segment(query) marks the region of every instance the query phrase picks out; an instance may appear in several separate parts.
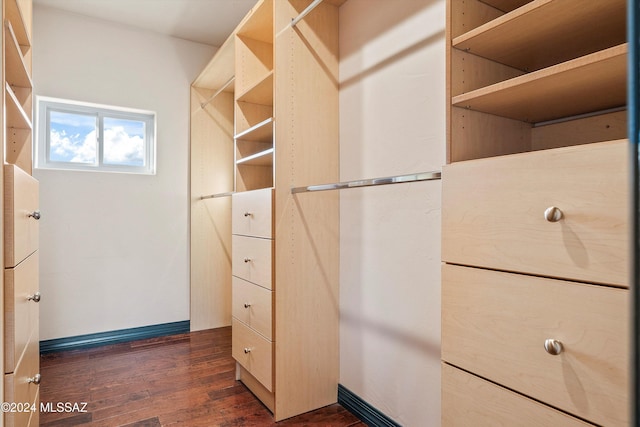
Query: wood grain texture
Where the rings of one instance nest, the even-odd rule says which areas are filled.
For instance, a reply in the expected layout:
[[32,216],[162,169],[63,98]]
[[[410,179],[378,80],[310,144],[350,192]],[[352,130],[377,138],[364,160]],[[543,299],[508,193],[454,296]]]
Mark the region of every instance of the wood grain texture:
[[449,427],[462,427],[466,426],[483,427],[514,427],[547,426],[586,427],[592,425],[520,395],[500,386],[446,364],[442,364],[442,425]]
[[[445,264],[443,268],[442,305],[442,357],[444,361],[600,425],[615,426],[628,426],[630,349],[629,290],[619,289]],[[557,339],[563,344],[563,352],[556,356],[548,354],[544,348],[545,339]]]
[[[457,163],[443,167],[443,225],[442,258],[445,262],[555,277],[625,287],[629,286],[630,251],[628,146],[627,140],[612,141]],[[554,223],[545,220],[544,212],[550,205],[562,209],[563,219]]]
[[272,319],[273,295],[272,291],[239,278],[233,276],[232,305],[232,316],[268,339],[272,341],[273,335],[273,324]]
[[[242,383],[235,380],[235,362],[231,356],[231,327],[221,328],[89,349],[47,354],[42,359],[41,402],[87,402],[88,413],[41,413],[41,427],[80,425],[108,427],[119,426],[141,426],[146,420],[152,425],[172,426],[187,425],[191,427],[276,426],[272,414]],[[277,424],[279,426],[297,425],[354,426],[365,427],[357,418],[338,405],[333,405]]]
[[232,260],[232,275],[268,289],[273,289],[273,240],[246,236],[232,235],[232,251],[233,255]]
[[191,196],[190,217],[190,268],[191,292],[190,317],[192,331],[230,325],[231,319],[231,202],[230,197],[201,200],[201,196],[233,191],[234,186],[233,147],[233,93],[221,93],[202,109],[201,104],[212,96],[215,91],[192,87],[191,92],[190,177]]
[[[17,364],[15,372],[4,375],[4,380],[5,396],[6,402],[25,403],[25,402],[34,403],[38,407],[38,394],[39,386],[28,381],[29,378],[33,378],[36,374],[40,372],[39,359],[39,332],[36,327],[32,332],[23,356]],[[28,427],[31,413],[30,411],[16,413],[8,412],[4,414],[5,427]]]
[[232,354],[235,360],[262,384],[269,392],[273,392],[273,342],[267,339],[256,332],[240,321],[234,318],[232,321],[232,342],[233,340]]
[[39,222],[28,215],[39,209],[39,202],[38,181],[17,166],[5,163],[4,168],[4,262],[5,268],[13,267],[28,256],[37,250],[39,242]]
[[233,234],[266,238],[272,238],[273,234],[273,189],[269,188],[254,191],[237,193],[232,196],[232,230]]

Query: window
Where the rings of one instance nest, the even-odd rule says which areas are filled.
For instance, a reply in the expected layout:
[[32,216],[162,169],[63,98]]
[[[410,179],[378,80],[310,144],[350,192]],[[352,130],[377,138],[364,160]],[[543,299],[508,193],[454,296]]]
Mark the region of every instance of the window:
[[83,170],[155,174],[155,112],[136,110],[44,97],[38,97],[36,160],[36,168],[52,169]]

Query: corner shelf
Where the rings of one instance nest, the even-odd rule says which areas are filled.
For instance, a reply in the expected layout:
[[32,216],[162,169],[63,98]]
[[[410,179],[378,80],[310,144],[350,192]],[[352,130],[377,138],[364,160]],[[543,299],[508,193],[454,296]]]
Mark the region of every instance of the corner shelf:
[[5,87],[6,93],[6,128],[25,129],[32,130],[32,125],[31,120],[21,105],[14,92],[11,88],[7,82]]
[[24,57],[12,25],[8,19],[5,23],[5,52],[6,80],[9,84],[21,87],[32,88],[33,86],[29,73],[27,65],[25,62]]

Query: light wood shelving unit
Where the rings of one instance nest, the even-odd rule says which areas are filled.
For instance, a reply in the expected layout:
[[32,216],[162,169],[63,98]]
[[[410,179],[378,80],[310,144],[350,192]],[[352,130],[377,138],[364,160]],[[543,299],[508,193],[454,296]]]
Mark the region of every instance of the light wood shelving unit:
[[3,204],[3,305],[4,309],[3,324],[3,401],[34,404],[38,410],[15,413],[3,413],[4,426],[37,426],[39,418],[39,315],[38,304],[40,300],[38,277],[38,221],[39,217],[38,182],[32,177],[33,139],[32,115],[33,103],[33,85],[31,77],[31,33],[32,5],[31,0],[3,0],[2,5],[4,29],[3,46],[3,79],[4,85],[3,157],[4,161],[2,178]]
[[[345,1],[325,0],[293,28],[290,22],[311,4],[311,0],[260,0],[242,21],[192,86],[192,94],[206,90],[205,99],[221,87],[231,74],[235,77],[231,103],[233,129],[227,128],[219,135],[202,131],[217,125],[212,113],[202,114],[199,99],[192,104],[192,270],[205,272],[200,276],[192,275],[192,287],[216,289],[219,298],[232,289],[231,304],[234,357],[237,361],[237,377],[273,412],[275,420],[280,420],[336,402],[339,364],[338,278],[339,195],[326,193],[308,197],[291,194],[291,187],[339,180],[338,89],[338,8]],[[228,198],[201,201],[198,196],[232,191],[231,210],[227,209]],[[221,274],[215,274],[204,254],[226,260]],[[216,252],[194,245],[201,240],[219,248]],[[193,215],[207,203],[207,221]],[[208,160],[201,160],[201,150],[210,150]],[[210,188],[194,187],[193,182],[209,183]],[[213,204],[223,204],[226,208],[213,211]],[[221,188],[219,175],[224,176],[225,188]],[[234,188],[228,185],[230,175]]]
[[[449,0],[447,6],[447,110],[447,164],[443,169],[443,281],[442,298],[443,426],[512,424],[512,413],[528,413],[532,419],[564,419],[567,425],[628,425],[629,337],[629,197],[626,113],[627,57],[625,0],[586,2],[575,0]],[[510,401],[510,411],[505,411],[500,401]]]

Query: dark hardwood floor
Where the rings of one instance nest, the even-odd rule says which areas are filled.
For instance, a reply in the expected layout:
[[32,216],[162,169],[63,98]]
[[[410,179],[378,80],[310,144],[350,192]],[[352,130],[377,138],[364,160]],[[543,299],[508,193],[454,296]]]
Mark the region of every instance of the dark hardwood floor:
[[143,340],[89,349],[53,353],[41,356],[41,374],[40,399],[43,404],[60,411],[43,412],[40,416],[40,426],[57,426],[152,427],[161,426],[226,427],[239,426],[366,426],[338,403],[276,424],[268,410],[243,384],[235,380],[235,363],[231,356],[231,328],[227,327],[154,339]]

